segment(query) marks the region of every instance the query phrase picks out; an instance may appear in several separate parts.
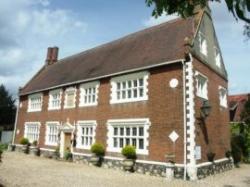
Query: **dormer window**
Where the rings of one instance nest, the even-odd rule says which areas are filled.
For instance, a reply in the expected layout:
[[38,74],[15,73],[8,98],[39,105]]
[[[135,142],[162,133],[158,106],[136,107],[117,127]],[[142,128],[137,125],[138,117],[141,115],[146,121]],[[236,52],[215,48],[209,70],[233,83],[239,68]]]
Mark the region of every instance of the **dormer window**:
[[28,98],[28,112],[34,112],[41,111],[42,109],[42,94],[40,93],[41,94],[37,94],[29,95]]
[[72,87],[68,88],[65,90],[65,95],[64,108],[73,108],[75,107],[76,97],[76,89]]
[[215,58],[216,66],[220,68],[221,68],[221,55],[219,50],[216,46],[215,48]]
[[199,43],[200,51],[203,55],[207,56],[208,51],[207,48],[207,41],[204,34],[200,32],[199,33]]

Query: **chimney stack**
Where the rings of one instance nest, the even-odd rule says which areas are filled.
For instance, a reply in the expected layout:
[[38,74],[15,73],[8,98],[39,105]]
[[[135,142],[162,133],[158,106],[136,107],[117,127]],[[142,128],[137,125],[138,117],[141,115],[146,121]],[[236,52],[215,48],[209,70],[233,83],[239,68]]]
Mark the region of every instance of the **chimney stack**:
[[51,48],[53,47],[48,47],[47,52],[46,64],[49,65],[51,65],[58,61],[58,53],[59,49],[60,48],[56,47]]

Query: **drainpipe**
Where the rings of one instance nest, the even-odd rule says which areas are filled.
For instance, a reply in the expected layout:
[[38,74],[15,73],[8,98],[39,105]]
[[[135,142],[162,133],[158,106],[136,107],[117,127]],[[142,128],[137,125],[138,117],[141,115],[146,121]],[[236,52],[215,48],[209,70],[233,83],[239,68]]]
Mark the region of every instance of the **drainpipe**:
[[17,121],[18,117],[19,109],[19,102],[20,98],[18,97],[17,105],[15,119],[14,130],[12,140],[12,144],[14,144],[16,132]]

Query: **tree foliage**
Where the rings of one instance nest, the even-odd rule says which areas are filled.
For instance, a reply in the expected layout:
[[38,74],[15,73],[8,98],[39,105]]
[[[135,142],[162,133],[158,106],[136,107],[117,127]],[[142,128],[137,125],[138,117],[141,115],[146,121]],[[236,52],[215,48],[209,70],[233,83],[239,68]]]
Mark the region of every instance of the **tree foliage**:
[[[193,15],[195,7],[199,4],[202,9],[206,6],[208,2],[221,2],[221,0],[146,0],[146,2],[147,6],[151,7],[152,5],[154,8],[152,14],[155,18],[156,17],[160,16],[165,13],[169,15],[176,13],[182,17],[184,18]],[[237,20],[239,19],[244,21],[246,23],[245,27],[244,34],[245,35],[250,38],[250,19],[248,16],[250,12],[250,0],[225,0],[225,2],[229,11],[235,18]]]
[[15,106],[15,101],[12,97],[8,92],[4,86],[5,85],[0,85],[0,126],[9,125],[10,125],[14,124],[15,118],[16,107]]
[[247,100],[249,101],[245,101],[247,102],[245,103],[243,111],[241,113],[240,118],[241,116],[241,121],[242,121],[249,126],[250,126],[250,100]]

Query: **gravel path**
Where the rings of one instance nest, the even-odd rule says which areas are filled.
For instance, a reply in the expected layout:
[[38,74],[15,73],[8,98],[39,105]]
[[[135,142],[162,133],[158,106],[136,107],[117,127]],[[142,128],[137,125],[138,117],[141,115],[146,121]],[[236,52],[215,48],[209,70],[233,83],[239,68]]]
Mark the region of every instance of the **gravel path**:
[[59,161],[38,157],[34,157],[30,155],[26,155],[19,153],[11,152],[5,152],[3,155],[3,161],[0,165],[0,183],[7,187],[18,186],[32,187],[39,186],[54,187],[58,186],[63,187],[73,186],[94,187],[160,187],[172,186],[177,187],[198,187],[202,186],[209,187],[214,187],[218,186],[229,187],[237,186],[241,187],[250,186],[250,165],[242,165],[239,169],[237,168],[227,172],[195,182],[176,180],[170,182],[165,180],[164,178],[148,176],[134,173],[133,174],[124,172],[119,170],[99,168],[82,164],[71,163]]

